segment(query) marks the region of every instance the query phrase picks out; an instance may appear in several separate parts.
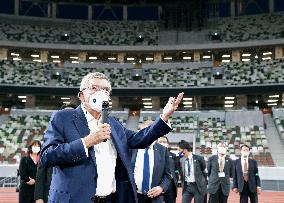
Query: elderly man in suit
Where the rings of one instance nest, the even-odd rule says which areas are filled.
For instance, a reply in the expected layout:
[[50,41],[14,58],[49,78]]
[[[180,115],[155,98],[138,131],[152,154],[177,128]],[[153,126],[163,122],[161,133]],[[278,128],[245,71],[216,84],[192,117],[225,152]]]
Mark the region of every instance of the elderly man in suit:
[[[178,162],[177,158],[175,154],[169,151],[168,155],[169,157],[169,165],[171,177],[171,180],[168,189],[165,193],[164,195],[164,199],[165,203],[175,203],[176,201],[177,194],[178,180],[179,179],[178,172]],[[169,149],[169,141],[167,137],[165,136],[158,138],[158,143],[164,146]]]
[[132,152],[132,162],[134,169],[134,176],[138,194],[138,203],[163,203],[164,197],[163,195],[167,190],[169,186],[171,177],[170,174],[169,161],[167,148],[157,143],[152,143],[150,146],[144,149],[134,149]]
[[179,154],[181,158],[180,159],[181,179],[183,191],[182,194],[182,203],[190,203],[194,197],[194,203],[203,203],[206,192],[207,182],[206,164],[203,156],[196,155],[192,153],[192,148],[189,143],[183,140],[179,142]]
[[241,148],[241,158],[237,159],[235,163],[235,171],[233,185],[233,191],[237,193],[240,193],[240,203],[248,203],[248,197],[250,198],[250,202],[253,203],[258,203],[258,195],[261,191],[261,186],[257,162],[254,160],[249,158],[250,148],[248,145],[242,145]]
[[108,123],[101,124],[102,103],[109,100],[111,89],[110,81],[104,74],[96,72],[85,75],[82,80],[78,96],[82,104],[73,110],[62,110],[55,113],[44,136],[44,142],[43,149],[41,153],[41,164],[45,167],[54,167],[53,172],[52,180],[49,193],[49,202],[72,203],[104,203],[123,202],[123,197],[127,196],[129,203],[137,202],[137,195],[129,149],[134,148],[146,148],[157,139],[171,131],[168,121],[170,117],[177,108],[184,94],[180,93],[177,98],[171,97],[163,110],[163,112],[152,125],[138,132],[134,132],[127,129],[114,118],[108,116]]
[[211,156],[208,160],[207,169],[208,167],[208,178],[209,176],[208,185],[208,191],[210,195],[209,199],[209,203],[227,203],[228,198],[230,190],[230,178],[233,178],[234,170],[234,164],[232,160],[228,157],[226,156],[227,150],[227,145],[222,142],[217,145],[217,153],[219,154]]

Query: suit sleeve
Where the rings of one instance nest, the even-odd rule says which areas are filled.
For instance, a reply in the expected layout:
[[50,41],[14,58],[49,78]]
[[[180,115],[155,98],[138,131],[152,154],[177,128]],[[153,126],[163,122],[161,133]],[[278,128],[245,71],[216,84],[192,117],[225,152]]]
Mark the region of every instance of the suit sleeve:
[[36,180],[34,194],[34,200],[43,199],[44,197],[44,189],[46,177],[46,169],[43,167],[39,165],[38,170],[37,168]]
[[175,167],[175,173],[176,179],[178,182],[179,178],[179,160],[174,153],[173,159],[174,157]]
[[204,177],[207,183],[207,175],[208,175],[206,171],[207,167],[206,169],[206,164],[205,160],[203,156],[200,156],[199,158],[200,162],[201,170]]
[[55,113],[53,118],[50,122],[49,126],[44,136],[44,143],[43,148],[41,152],[41,156],[40,163],[43,167],[47,167],[60,166],[68,164],[75,164],[83,159],[87,158],[82,140],[80,138],[69,143],[66,143],[65,139],[66,140],[64,132],[64,126],[62,115],[60,112]]
[[261,183],[259,175],[258,166],[257,162],[254,160],[255,169],[254,173],[256,182],[256,186],[259,187],[261,187]]
[[159,186],[161,186],[163,188],[163,192],[166,192],[168,189],[171,179],[171,174],[169,164],[169,157],[168,152],[166,149],[165,156],[165,166],[163,176]]
[[27,163],[27,157],[22,157],[21,162],[20,160],[19,171],[21,182],[23,181],[26,185],[26,181],[27,183],[29,180],[28,168]]
[[233,181],[233,188],[238,188],[238,184],[237,173],[237,161],[235,161],[233,165],[234,165]]
[[135,148],[139,148],[143,149],[143,148],[147,147],[157,139],[162,136],[166,135],[168,133],[172,130],[167,123],[164,122],[159,116],[155,121],[155,122],[146,128],[143,129],[137,132],[137,133],[132,131],[125,128],[124,129],[125,133],[127,137],[128,146],[133,149]]

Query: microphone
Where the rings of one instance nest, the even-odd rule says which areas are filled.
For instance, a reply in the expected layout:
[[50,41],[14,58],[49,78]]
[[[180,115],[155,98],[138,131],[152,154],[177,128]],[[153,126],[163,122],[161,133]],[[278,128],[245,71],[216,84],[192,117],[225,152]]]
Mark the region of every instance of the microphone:
[[[102,110],[101,114],[102,118],[101,122],[102,124],[104,123],[108,123],[108,116],[109,102],[107,101],[103,101],[102,106]],[[106,139],[104,140],[102,141],[105,142],[108,140]]]

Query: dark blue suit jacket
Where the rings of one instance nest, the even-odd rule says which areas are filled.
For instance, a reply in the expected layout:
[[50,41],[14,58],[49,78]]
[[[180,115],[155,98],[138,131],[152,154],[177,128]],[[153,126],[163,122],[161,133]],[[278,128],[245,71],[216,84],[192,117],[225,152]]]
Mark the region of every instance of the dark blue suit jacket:
[[[152,179],[151,188],[158,186],[160,186],[163,188],[163,192],[166,192],[169,186],[171,179],[171,174],[169,166],[169,157],[167,148],[157,143],[155,143],[153,147],[154,151],[154,165]],[[133,150],[132,153],[132,161],[133,169],[134,169],[136,161],[137,154],[137,150]],[[160,195],[160,196],[153,198],[152,203],[163,203],[163,196]]]
[[[258,170],[258,166],[256,161],[252,159],[248,159],[248,180],[249,190],[254,193],[255,192],[257,191],[257,187],[259,187],[261,186],[259,174]],[[235,165],[235,170],[233,184],[233,188],[237,188],[239,192],[242,192],[243,190],[244,183],[242,167],[241,160],[241,158],[240,158],[236,160]]]
[[[96,160],[95,153],[92,146],[88,149],[89,153],[89,157],[87,157],[81,139],[90,133],[85,116],[80,106],[73,110],[62,110],[55,113],[44,136],[44,142],[41,154],[41,164],[46,167],[54,167],[51,185],[49,195],[49,202],[72,203],[85,203],[92,202],[91,198],[96,194],[97,180]],[[148,146],[159,137],[168,133],[171,129],[160,117],[150,126],[136,133],[125,128],[114,118],[110,117],[108,119],[111,129],[111,137],[115,146],[118,155],[115,174],[117,185],[117,191],[118,201],[122,202],[121,197],[126,195],[132,197],[130,202],[137,202],[137,197],[132,165],[131,164],[131,157],[129,153],[129,149],[134,148],[144,148]],[[124,194],[124,188],[128,189],[130,193]]]

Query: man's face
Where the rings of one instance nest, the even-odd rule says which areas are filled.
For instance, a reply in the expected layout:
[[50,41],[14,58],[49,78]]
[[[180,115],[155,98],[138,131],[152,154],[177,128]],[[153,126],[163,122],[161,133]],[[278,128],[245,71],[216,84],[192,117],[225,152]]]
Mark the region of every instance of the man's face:
[[250,149],[248,147],[244,146],[245,147],[242,147],[241,151],[241,155],[244,157],[248,157],[250,152]]
[[80,99],[83,103],[88,105],[88,102],[91,95],[98,91],[104,90],[109,96],[111,92],[111,86],[108,80],[104,79],[94,78],[96,79],[91,79],[89,83],[89,87],[88,87],[81,92],[84,94],[80,94]]
[[166,138],[162,137],[158,139],[158,143],[168,148],[168,143]]

